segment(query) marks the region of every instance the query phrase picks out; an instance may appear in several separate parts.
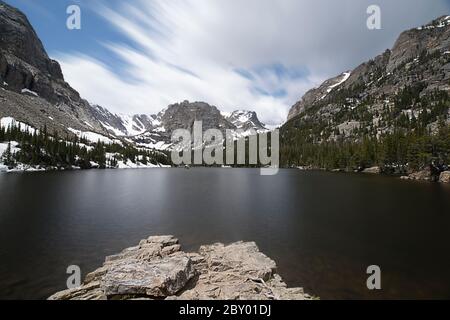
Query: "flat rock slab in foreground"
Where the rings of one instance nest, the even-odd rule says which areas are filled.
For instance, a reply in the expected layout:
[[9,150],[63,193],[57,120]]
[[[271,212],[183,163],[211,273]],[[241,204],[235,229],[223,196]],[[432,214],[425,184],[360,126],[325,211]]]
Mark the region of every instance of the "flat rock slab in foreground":
[[186,253],[182,251],[177,239],[172,236],[154,236],[140,242],[138,246],[126,249],[117,255],[107,257],[103,266],[95,271],[87,275],[81,287],[58,292],[48,299],[53,300],[82,300],[117,299],[121,300],[132,299],[159,299],[204,300],[209,299],[232,300],[303,300],[312,298],[300,288],[288,288],[276,271],[276,266],[275,262],[260,252],[256,244],[252,242],[246,243],[240,242],[229,245],[217,244],[201,247],[198,253]]

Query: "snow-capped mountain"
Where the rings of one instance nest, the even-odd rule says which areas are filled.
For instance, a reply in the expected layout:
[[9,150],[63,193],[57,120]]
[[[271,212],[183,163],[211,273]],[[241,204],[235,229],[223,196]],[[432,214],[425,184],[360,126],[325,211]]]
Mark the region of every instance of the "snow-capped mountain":
[[346,72],[328,80],[318,87],[307,92],[290,110],[288,121],[282,128],[282,133],[288,146],[306,137],[311,141],[318,143],[340,140],[358,141],[369,135],[379,138],[384,135],[401,131],[414,132],[418,123],[432,133],[436,133],[442,124],[450,125],[450,112],[447,102],[450,90],[450,16],[443,16],[422,27],[412,29],[402,32],[392,48],[370,60],[363,63],[350,72]]
[[239,110],[233,112],[229,115],[225,115],[226,119],[233,124],[236,128],[241,130],[248,131],[252,129],[258,132],[264,132],[268,130],[263,123],[260,122],[255,111],[249,111]]
[[267,130],[259,120],[256,113],[252,111],[235,111],[229,115],[223,114],[215,107],[203,102],[192,102],[184,101],[184,102],[171,105],[157,114],[153,115],[114,115],[104,108],[97,106],[99,120],[104,128],[111,134],[134,143],[139,147],[153,148],[158,149],[169,149],[171,145],[171,135],[174,130],[179,129],[187,129],[191,130],[195,121],[202,121],[204,130],[216,128],[224,131],[228,129],[232,130],[241,131],[240,134],[236,134],[236,138],[249,135],[253,132],[266,132]]

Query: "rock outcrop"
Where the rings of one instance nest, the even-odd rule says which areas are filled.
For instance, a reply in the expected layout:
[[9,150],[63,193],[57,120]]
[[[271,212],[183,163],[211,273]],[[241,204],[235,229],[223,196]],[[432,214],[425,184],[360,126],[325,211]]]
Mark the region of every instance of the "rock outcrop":
[[253,111],[248,111],[240,110],[232,112],[229,116],[226,116],[226,120],[232,123],[237,128],[245,131],[250,130],[254,130],[258,132],[266,132],[267,130],[264,124],[259,121],[257,114]]
[[368,174],[380,174],[381,172],[381,168],[377,166],[369,168],[363,170],[362,172]]
[[[361,64],[353,70],[326,81],[318,87],[307,92],[290,110],[288,120],[280,129],[282,164],[288,166],[326,166],[331,169],[337,166],[349,166],[354,170],[358,170],[362,163],[366,166],[381,165],[387,173],[396,173],[400,169],[428,165],[426,161],[415,165],[405,160],[407,156],[416,155],[429,152],[420,142],[421,137],[414,138],[402,145],[400,135],[410,136],[437,136],[450,128],[450,111],[449,107],[450,87],[450,16],[443,16],[422,27],[409,30],[402,33],[392,48]],[[378,159],[383,152],[375,144],[389,145],[394,138],[395,151],[381,163],[368,156],[367,151],[361,152],[356,149],[372,150]],[[447,156],[433,150],[431,157],[447,163]],[[347,143],[353,145],[349,152],[345,151]],[[437,182],[438,176],[434,175],[430,179]]]
[[126,249],[116,255],[107,257],[103,266],[86,276],[83,284],[78,288],[62,291],[51,296],[49,300],[99,300],[116,299],[120,300],[137,299],[198,300],[214,299],[223,300],[304,300],[313,298],[300,288],[288,288],[276,271],[276,263],[261,252],[254,242],[238,242],[230,245],[216,244],[201,247],[197,253],[186,253],[182,251],[177,239],[172,236],[153,236],[140,242],[138,246]]
[[68,128],[84,131],[93,131],[107,136],[109,134],[96,118],[96,111],[88,102],[81,98],[78,92],[65,82],[59,63],[49,58],[40,39],[25,15],[17,9],[0,0],[0,99],[1,103],[0,118],[10,117],[38,129],[45,127],[51,132],[55,131],[65,136],[74,134]]
[[450,183],[450,171],[445,171],[441,173],[439,178],[439,182],[444,183]]
[[249,135],[253,132],[261,133],[268,131],[259,120],[255,112],[247,111],[234,111],[231,115],[227,116],[223,115],[217,107],[204,102],[195,102],[183,101],[183,102],[170,105],[159,113],[155,115],[147,116],[141,116],[137,120],[134,116],[132,123],[140,123],[145,131],[130,138],[140,146],[153,145],[164,142],[164,146],[171,147],[171,136],[174,130],[181,129],[186,129],[192,131],[194,122],[197,121],[202,121],[203,132],[209,129],[219,129],[225,137],[226,130],[243,131],[239,134],[235,134],[235,138]]
[[428,168],[423,170],[415,172],[412,173],[407,176],[400,177],[404,180],[408,180],[425,181],[432,181],[432,177],[431,170]]
[[[437,131],[439,116],[450,125],[450,114],[447,108],[438,109],[436,93],[447,95],[450,91],[450,16],[443,16],[422,27],[405,31],[400,35],[392,48],[350,71],[325,81],[322,85],[307,92],[290,110],[287,123],[283,127],[282,133],[288,136],[299,130],[303,130],[302,135],[319,142],[336,140],[344,138],[353,141],[369,133],[376,136],[392,132],[399,119],[417,119],[425,108],[431,115],[426,124],[431,131]],[[417,98],[403,99],[410,92],[416,92]],[[354,124],[347,128],[348,123]],[[398,109],[396,113],[391,112]]]

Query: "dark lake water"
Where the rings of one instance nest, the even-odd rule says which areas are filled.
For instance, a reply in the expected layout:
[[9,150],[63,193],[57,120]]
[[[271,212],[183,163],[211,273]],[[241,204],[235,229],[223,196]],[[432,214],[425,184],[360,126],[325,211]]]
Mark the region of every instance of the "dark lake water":
[[[450,188],[437,184],[407,182],[388,177],[281,170],[277,176],[262,177],[256,169],[155,169],[151,170],[121,170],[16,174],[0,174],[0,299],[43,299],[66,286],[66,267],[74,264],[80,266],[84,275],[100,266],[106,255],[114,254],[150,235],[172,234],[179,238],[185,250],[196,250],[200,245],[221,242],[229,243],[240,240],[256,241],[261,250],[277,262],[280,274],[290,286],[303,286],[307,291],[324,299],[379,299],[450,298]],[[382,268],[382,291],[372,292],[366,288],[367,266],[376,264]]]

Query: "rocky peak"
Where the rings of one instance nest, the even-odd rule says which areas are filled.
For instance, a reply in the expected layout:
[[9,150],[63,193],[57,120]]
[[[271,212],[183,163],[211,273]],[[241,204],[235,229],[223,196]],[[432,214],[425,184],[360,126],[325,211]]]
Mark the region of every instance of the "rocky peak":
[[237,129],[234,125],[224,118],[220,111],[214,106],[212,106],[204,102],[195,102],[191,103],[185,100],[184,102],[170,105],[165,111],[161,117],[161,121],[167,131],[170,132],[177,129],[187,129],[191,130],[195,121],[203,121],[203,130],[214,129],[226,130],[227,129]]
[[18,121],[24,122],[35,128],[40,128],[45,125],[51,131],[56,131],[63,134],[73,134],[74,130],[86,132],[94,131],[101,134],[108,134],[100,122],[104,117],[104,110],[92,107],[89,103],[81,98],[78,92],[65,82],[60,66],[56,61],[50,59],[35,31],[26,17],[22,12],[0,0],[0,86],[3,90],[2,108],[0,108],[0,117],[11,117]]
[[35,31],[23,13],[0,0],[0,83],[9,90],[20,93],[27,92],[31,92],[53,104],[69,104],[73,103],[86,104],[80,97],[80,95],[65,82],[63,76],[60,66],[56,61],[50,59]]
[[325,98],[332,90],[337,88],[349,79],[349,76],[351,76],[351,72],[347,72],[335,77],[327,80],[317,88],[312,89],[305,94],[300,101],[295,104],[291,109],[288,116],[288,120],[292,119],[299,114],[307,109],[315,103],[319,102]]
[[252,129],[259,131],[266,131],[265,125],[260,122],[256,113],[257,112],[251,111],[239,110],[231,113],[230,115],[226,116],[226,120],[233,124],[237,129],[241,129],[245,131]]
[[365,137],[381,138],[398,130],[408,131],[420,125],[432,133],[437,133],[442,124],[450,124],[450,112],[447,101],[450,93],[450,17],[444,16],[426,26],[405,31],[398,38],[393,48],[360,65],[353,70],[326,81],[320,86],[307,92],[290,110],[288,122],[282,127],[282,133],[287,145],[301,141],[316,145],[326,142],[346,141],[351,142],[361,141]]
[[27,18],[23,13],[0,0],[0,50],[3,55],[13,56],[34,67],[40,71],[50,75],[55,78],[63,79],[61,68],[57,62],[49,58],[40,40]]
[[386,68],[387,72],[391,72],[396,68],[406,61],[413,59],[417,57],[424,52],[431,53],[450,47],[450,16],[443,16],[431,22],[428,25],[406,31],[401,34],[393,46],[389,62]]

